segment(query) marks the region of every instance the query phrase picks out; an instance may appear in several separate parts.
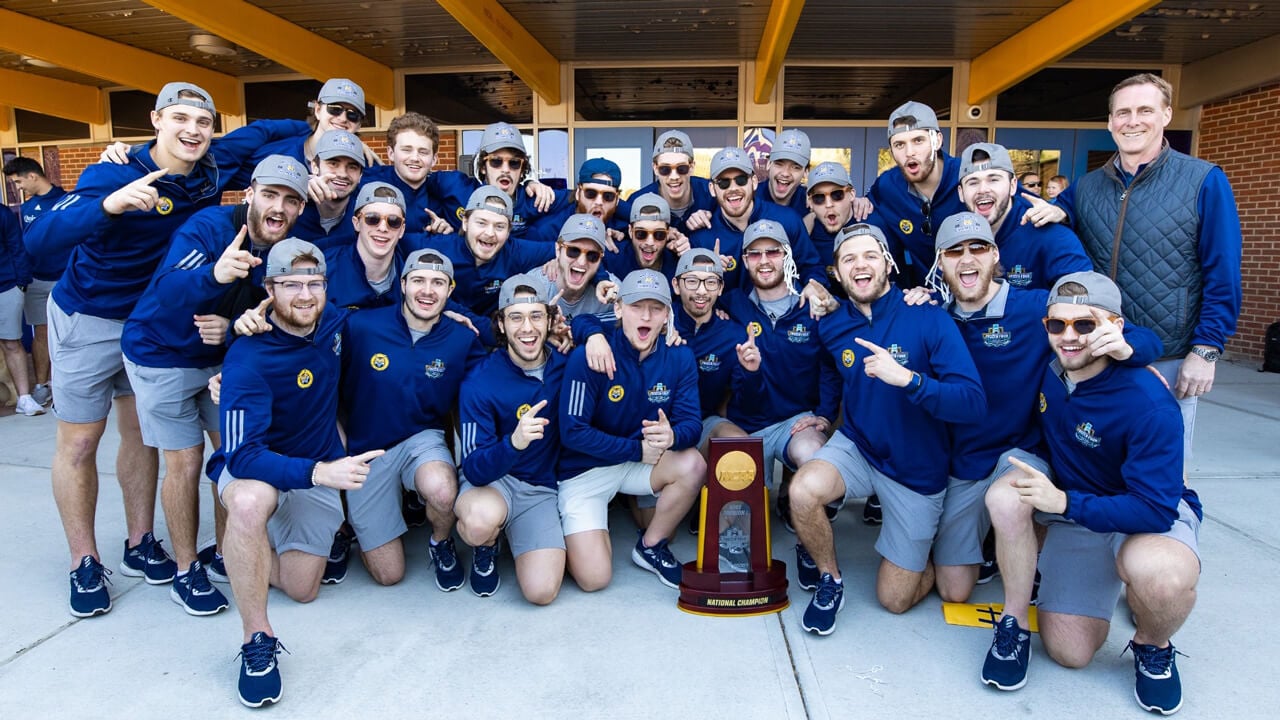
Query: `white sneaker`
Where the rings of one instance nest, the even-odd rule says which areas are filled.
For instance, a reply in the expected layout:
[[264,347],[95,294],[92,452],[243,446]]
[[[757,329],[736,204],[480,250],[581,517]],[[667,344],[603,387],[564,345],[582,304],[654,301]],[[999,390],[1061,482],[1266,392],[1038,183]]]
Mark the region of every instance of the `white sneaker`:
[[44,413],[45,409],[33,399],[31,395],[23,395],[18,400],[16,407],[16,412],[28,416],[36,416]]
[[52,400],[52,391],[48,384],[37,384],[33,390],[31,396],[35,402],[42,406],[48,406]]

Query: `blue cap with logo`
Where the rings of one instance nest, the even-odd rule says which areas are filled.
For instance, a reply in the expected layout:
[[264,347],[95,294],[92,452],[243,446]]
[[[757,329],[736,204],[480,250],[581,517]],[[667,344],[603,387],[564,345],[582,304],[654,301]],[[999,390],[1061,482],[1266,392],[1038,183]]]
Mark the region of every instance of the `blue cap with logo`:
[[[618,165],[614,162],[605,158],[592,158],[585,161],[579,169],[578,178],[578,184],[589,183],[605,184],[615,188],[620,187],[621,179],[621,171]],[[606,178],[595,177],[600,175],[606,176]]]

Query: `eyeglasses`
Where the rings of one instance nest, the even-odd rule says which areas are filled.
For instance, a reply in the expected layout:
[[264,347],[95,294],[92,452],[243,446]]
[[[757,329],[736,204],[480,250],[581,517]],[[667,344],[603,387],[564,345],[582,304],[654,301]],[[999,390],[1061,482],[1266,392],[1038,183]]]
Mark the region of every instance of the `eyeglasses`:
[[730,178],[721,178],[714,181],[717,186],[722,190],[726,190],[730,188],[731,185],[744,186],[748,184],[750,177],[747,175],[743,174]]
[[[1052,335],[1059,335],[1065,332],[1067,327],[1071,327],[1079,335],[1088,335],[1097,329],[1099,323],[1094,317],[1077,318],[1073,320],[1066,320],[1058,318],[1046,317],[1042,321],[1048,333]],[[1111,316],[1109,320],[1114,321],[1117,317]]]
[[657,167],[658,174],[663,177],[667,177],[674,171],[679,175],[683,176],[689,174],[691,167],[689,164],[682,164],[678,165],[661,165]]
[[982,242],[965,243],[942,250],[941,254],[945,257],[952,259],[960,258],[964,255],[966,250],[974,257],[978,257],[988,254],[994,247],[988,243]]
[[828,197],[831,201],[837,203],[842,201],[846,195],[846,191],[842,189],[838,189],[827,193],[816,192],[809,195],[811,202],[816,205],[824,205]]
[[743,254],[746,259],[758,261],[763,258],[776,259],[783,255],[783,249],[779,247],[760,250],[746,250]]
[[318,295],[326,290],[327,284],[327,280],[314,280],[309,282],[293,281],[277,281],[273,283],[277,289],[277,294],[288,295],[299,295],[305,287],[312,295]]
[[525,160],[519,157],[506,158],[494,156],[489,156],[486,161],[489,168],[496,170],[500,170],[505,166],[514,171],[519,171],[523,168]]
[[650,230],[639,228],[633,228],[632,233],[637,241],[642,241],[647,240],[651,235],[656,242],[665,242],[668,237],[668,230]]
[[598,196],[602,197],[604,202],[609,203],[616,201],[618,197],[617,192],[611,191],[602,191],[592,188],[585,187],[580,189],[587,200],[595,200]]
[[1024,187],[1033,188],[1038,188],[1042,186],[1042,182],[1036,181],[1038,182],[1024,182],[1023,185]]
[[345,108],[340,105],[334,104],[329,104],[325,106],[326,110],[331,117],[336,117],[345,113],[345,117],[349,122],[356,123],[362,122],[364,114],[356,110]]
[[403,217],[396,215],[382,215],[372,212],[367,212],[356,215],[361,218],[366,226],[373,228],[377,227],[384,222],[389,229],[396,230],[402,227],[405,221]]
[[714,276],[701,278],[690,276],[680,277],[680,281],[683,288],[690,291],[697,291],[700,286],[704,286],[708,292],[714,292],[718,290],[722,287],[723,283],[722,278]]
[[586,259],[589,263],[597,263],[602,257],[602,252],[594,250],[586,250],[572,245],[562,244],[564,250],[567,257],[572,260],[575,260],[585,253]]

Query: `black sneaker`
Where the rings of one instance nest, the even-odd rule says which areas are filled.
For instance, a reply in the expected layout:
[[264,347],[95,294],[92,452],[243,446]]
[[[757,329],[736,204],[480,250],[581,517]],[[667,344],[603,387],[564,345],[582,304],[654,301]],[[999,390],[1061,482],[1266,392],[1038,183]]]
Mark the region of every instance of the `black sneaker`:
[[824,511],[829,522],[834,523],[837,518],[840,511],[840,506],[836,505],[824,505]]
[[106,576],[112,574],[99,561],[91,556],[85,555],[76,569],[70,572],[70,611],[73,616],[83,618],[104,614],[112,609],[112,603],[109,591],[106,586],[110,582]]
[[1029,604],[1032,606],[1038,606],[1038,595],[1041,583],[1041,575],[1039,570],[1037,569],[1034,578],[1033,587]]
[[883,513],[880,501],[877,495],[872,495],[868,497],[863,509],[863,514],[862,518],[865,525],[876,526],[883,524]]
[[988,583],[1000,574],[999,568],[994,560],[984,560],[980,566],[977,582],[980,585]]
[[632,553],[633,562],[638,566],[657,575],[661,582],[668,587],[678,589],[682,580],[682,567],[676,560],[670,550],[666,539],[661,540],[653,546],[647,548],[644,544],[642,531]]
[[157,585],[167,584],[172,581],[176,573],[177,564],[162,547],[162,542],[154,537],[153,533],[147,532],[137,546],[130,548],[126,537],[124,556],[119,567],[122,574],[131,577],[142,577],[148,584]]
[[344,581],[347,574],[349,560],[349,553],[351,542],[351,537],[340,531],[335,533],[334,539],[321,582],[325,584],[338,584]]
[[419,527],[425,525],[427,520],[426,506],[416,491],[402,491],[402,514],[406,524],[409,527]]

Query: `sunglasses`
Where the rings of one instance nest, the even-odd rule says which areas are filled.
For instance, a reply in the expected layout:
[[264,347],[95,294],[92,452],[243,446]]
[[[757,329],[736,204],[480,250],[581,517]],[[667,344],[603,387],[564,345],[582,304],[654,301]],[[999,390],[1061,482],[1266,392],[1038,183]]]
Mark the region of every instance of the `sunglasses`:
[[674,171],[679,175],[683,176],[689,174],[691,167],[689,164],[673,165],[661,165],[657,167],[658,174],[663,177],[667,177]]
[[988,243],[982,242],[965,243],[942,250],[941,254],[945,257],[952,259],[960,258],[964,255],[966,250],[974,257],[978,257],[988,254],[994,247]]
[[489,168],[496,170],[500,170],[505,166],[515,171],[519,171],[523,168],[525,159],[517,157],[508,158],[496,157],[489,157],[486,162]]
[[744,258],[757,261],[763,258],[776,259],[783,255],[783,249],[779,247],[760,250],[747,250],[743,252]]
[[594,250],[584,250],[578,247],[565,244],[561,244],[567,257],[572,260],[575,260],[585,253],[586,259],[589,263],[595,263],[600,261],[602,257],[602,252]]
[[[1073,320],[1065,320],[1058,318],[1047,317],[1043,319],[1043,323],[1048,333],[1052,335],[1059,335],[1065,332],[1067,327],[1071,327],[1079,335],[1088,335],[1097,329],[1099,322],[1094,318],[1077,318]],[[1108,319],[1113,321],[1117,318],[1113,316]]]
[[348,109],[336,104],[328,104],[325,107],[328,114],[334,118],[345,113],[346,119],[352,123],[361,123],[363,119],[364,114],[356,110]]
[[595,200],[598,196],[602,197],[604,202],[609,203],[616,201],[618,197],[617,192],[611,191],[602,191],[591,188],[584,188],[581,191],[587,200]]
[[357,217],[361,218],[367,227],[373,228],[377,227],[384,222],[389,229],[394,230],[401,228],[405,221],[403,217],[396,215],[381,215],[377,213],[369,212],[357,214]]
[[816,205],[824,205],[828,197],[831,201],[837,203],[842,201],[846,195],[846,191],[842,189],[838,189],[827,193],[816,192],[809,195],[811,202]]
[[636,241],[642,241],[647,240],[651,235],[656,242],[665,242],[668,237],[668,230],[655,230],[651,231],[646,229],[634,228],[632,232]]
[[722,190],[728,190],[732,185],[736,185],[740,187],[747,185],[750,178],[748,175],[738,175],[732,178],[725,178],[717,179],[713,182]]
[[1030,187],[1038,188],[1042,186],[1042,182],[1026,182],[1022,184],[1025,187],[1032,188]]

